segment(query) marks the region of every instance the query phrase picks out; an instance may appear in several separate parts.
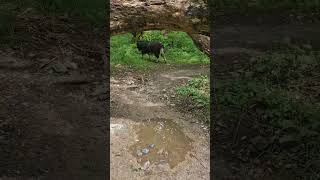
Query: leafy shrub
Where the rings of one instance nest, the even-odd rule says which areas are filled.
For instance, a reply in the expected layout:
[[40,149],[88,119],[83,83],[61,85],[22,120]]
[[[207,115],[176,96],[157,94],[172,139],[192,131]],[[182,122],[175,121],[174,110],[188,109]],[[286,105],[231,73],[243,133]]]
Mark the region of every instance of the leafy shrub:
[[187,104],[198,110],[202,113],[202,117],[206,120],[204,121],[209,122],[210,106],[210,84],[209,80],[207,76],[201,76],[188,81],[188,83],[184,86],[178,87],[177,86],[176,91],[179,96],[180,100],[184,106]]
[[[274,53],[255,58],[251,62],[250,68],[237,79],[233,79],[229,81],[217,81],[217,94],[218,102],[221,118],[235,123],[241,119],[242,124],[252,127],[251,131],[256,131],[257,135],[251,139],[251,143],[258,139],[263,145],[270,144],[273,146],[263,146],[270,149],[263,149],[265,158],[272,161],[279,162],[283,164],[293,164],[290,173],[296,173],[297,177],[307,177],[311,179],[318,179],[320,167],[318,161],[320,157],[319,153],[315,153],[320,150],[320,105],[317,100],[317,91],[309,99],[310,93],[304,89],[305,84],[300,83],[311,81],[310,85],[317,85],[319,78],[319,53],[312,51],[308,52],[304,50],[300,51],[293,50],[291,51]],[[260,154],[261,148],[256,153]],[[307,168],[304,166],[308,164]]]

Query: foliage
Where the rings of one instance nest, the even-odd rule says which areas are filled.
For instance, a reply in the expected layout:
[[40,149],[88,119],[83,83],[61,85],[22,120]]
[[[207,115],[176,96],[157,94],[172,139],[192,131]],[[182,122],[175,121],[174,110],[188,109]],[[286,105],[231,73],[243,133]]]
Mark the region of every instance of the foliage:
[[178,87],[177,86],[176,91],[179,96],[181,102],[184,102],[181,104],[187,104],[193,108],[197,109],[195,110],[200,110],[201,113],[206,122],[209,122],[210,106],[210,82],[208,78],[208,76],[201,76],[188,81],[188,83],[184,86]]
[[[252,59],[248,70],[240,75],[238,79],[233,79],[229,81],[217,81],[217,92],[218,102],[223,119],[229,119],[238,121],[240,119],[251,127],[255,128],[258,134],[251,139],[259,139],[267,146],[263,149],[265,158],[269,160],[286,164],[294,164],[292,172],[299,171],[303,176],[314,177],[319,177],[319,164],[317,163],[320,158],[319,153],[315,153],[320,147],[319,141],[320,139],[320,101],[318,96],[320,92],[318,88],[310,90],[305,88],[306,84],[313,86],[318,86],[320,74],[318,71],[319,67],[319,53],[315,51],[301,51],[297,52],[295,48],[290,51],[280,52],[275,52],[259,57]],[[308,163],[307,169],[303,166]],[[275,150],[274,147],[282,147]]]
[[[148,40],[155,40],[159,41],[163,43],[165,47],[165,55],[168,63],[179,64],[188,64],[201,63],[206,64],[210,62],[208,56],[207,56],[197,49],[193,42],[187,34],[182,32],[169,32],[167,38],[163,36],[160,31],[146,31],[141,39]],[[123,35],[118,35],[111,37],[110,48],[110,61],[112,65],[119,64],[124,64],[136,68],[140,69],[144,69],[151,68],[155,63],[156,58],[151,55],[151,60],[149,60],[148,55],[141,56],[140,52],[137,50],[136,45],[132,40],[132,34],[125,34]],[[164,62],[161,57],[159,59],[160,63]]]

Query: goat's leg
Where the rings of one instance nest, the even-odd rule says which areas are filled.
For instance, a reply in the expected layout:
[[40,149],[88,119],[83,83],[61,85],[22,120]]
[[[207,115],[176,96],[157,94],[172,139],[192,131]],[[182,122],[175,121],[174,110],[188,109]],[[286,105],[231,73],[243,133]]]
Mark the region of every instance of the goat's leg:
[[165,63],[167,62],[164,54],[164,49],[162,48],[160,52],[160,54],[163,58]]

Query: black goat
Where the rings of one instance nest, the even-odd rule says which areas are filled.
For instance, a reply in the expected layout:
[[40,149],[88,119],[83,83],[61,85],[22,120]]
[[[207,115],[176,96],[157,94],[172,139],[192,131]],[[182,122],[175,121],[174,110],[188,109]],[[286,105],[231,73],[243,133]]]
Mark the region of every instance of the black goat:
[[149,58],[150,58],[150,54],[154,54],[157,58],[158,62],[159,60],[160,55],[162,56],[165,62],[166,62],[166,59],[164,55],[164,45],[162,43],[155,41],[137,41],[137,47],[140,52],[141,52],[143,58],[144,53],[145,54],[149,54]]

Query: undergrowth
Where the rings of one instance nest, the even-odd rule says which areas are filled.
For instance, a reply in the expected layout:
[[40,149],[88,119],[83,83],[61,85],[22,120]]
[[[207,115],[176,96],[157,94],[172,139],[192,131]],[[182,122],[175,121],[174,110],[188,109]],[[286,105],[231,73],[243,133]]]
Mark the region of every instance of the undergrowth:
[[[167,63],[174,64],[208,64],[209,60],[208,56],[207,56],[197,49],[192,40],[186,33],[180,32],[170,32],[167,36],[163,36],[160,31],[146,31],[141,39],[145,40],[154,41],[159,41],[164,44],[165,48],[165,56],[167,60]],[[136,43],[132,41],[132,34],[124,34],[122,35],[111,36],[110,49],[110,59],[111,65],[124,64],[134,68],[141,69],[146,69],[154,67],[157,63],[156,62],[156,57],[152,54],[150,60],[148,55],[144,55],[143,57],[136,47]],[[164,63],[162,57],[159,58],[159,63]]]
[[175,88],[178,95],[178,101],[180,105],[184,107],[187,106],[188,111],[192,111],[198,114],[205,121],[203,122],[209,123],[210,115],[210,82],[208,78],[208,76],[200,76],[189,81],[186,85]]
[[[219,113],[224,121],[230,121],[234,124],[241,122],[242,125],[250,128],[254,135],[247,135],[250,137],[239,137],[241,153],[237,155],[242,161],[252,165],[254,161],[244,157],[249,156],[256,160],[258,159],[263,162],[271,161],[272,168],[279,170],[280,167],[285,172],[299,178],[316,179],[320,179],[320,155],[319,151],[320,147],[320,103],[319,95],[320,75],[319,71],[320,65],[320,57],[319,52],[300,48],[300,50],[293,49],[274,53],[251,59],[250,68],[239,74],[239,78],[226,81],[217,81],[217,93],[219,109]],[[244,149],[250,149],[248,155],[240,154],[246,152]]]

